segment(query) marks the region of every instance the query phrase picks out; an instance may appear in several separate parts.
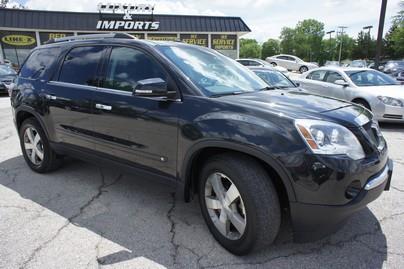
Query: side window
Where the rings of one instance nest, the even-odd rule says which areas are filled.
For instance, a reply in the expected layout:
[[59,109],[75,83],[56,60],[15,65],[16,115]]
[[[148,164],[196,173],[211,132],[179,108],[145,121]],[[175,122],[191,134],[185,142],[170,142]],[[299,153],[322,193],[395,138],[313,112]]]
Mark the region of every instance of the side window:
[[35,79],[40,78],[44,70],[50,66],[55,60],[59,54],[59,48],[55,47],[55,48],[40,49],[33,51],[27,60],[22,67],[20,72],[20,76],[24,78]]
[[239,63],[245,66],[248,66],[249,64],[249,62],[245,60],[238,60]]
[[288,60],[288,57],[286,56],[279,56],[276,58],[283,60]]
[[108,88],[132,92],[138,81],[153,78],[160,78],[164,80],[168,80],[161,66],[149,56],[141,51],[135,49],[123,47],[116,47],[112,49],[104,83],[103,84],[103,88]]
[[286,56],[286,60],[295,62],[296,60],[296,59],[292,57]]
[[308,79],[320,81],[324,81],[323,80],[325,76],[326,72],[325,70],[316,70],[318,71],[314,71],[309,74],[308,74],[306,78]]
[[343,80],[345,81],[341,74],[337,73],[339,72],[329,71],[327,75],[326,82],[330,83],[334,83],[337,80]]
[[102,46],[95,46],[93,47],[77,47],[72,49],[65,57],[60,73],[59,77],[59,81],[64,82],[83,85],[89,85],[93,86],[95,81],[95,77],[99,61],[101,60],[103,48]]
[[255,61],[249,61],[249,66],[260,66],[261,64],[259,62]]

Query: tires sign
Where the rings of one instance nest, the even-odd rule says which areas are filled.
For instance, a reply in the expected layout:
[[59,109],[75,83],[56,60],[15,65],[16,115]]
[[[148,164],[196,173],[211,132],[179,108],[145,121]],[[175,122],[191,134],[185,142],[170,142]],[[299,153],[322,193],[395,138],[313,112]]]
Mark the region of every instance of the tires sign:
[[2,39],[1,39],[3,43],[13,46],[29,46],[35,44],[36,42],[35,38],[31,37],[31,36],[16,34],[10,34],[12,35],[7,35],[2,37]]

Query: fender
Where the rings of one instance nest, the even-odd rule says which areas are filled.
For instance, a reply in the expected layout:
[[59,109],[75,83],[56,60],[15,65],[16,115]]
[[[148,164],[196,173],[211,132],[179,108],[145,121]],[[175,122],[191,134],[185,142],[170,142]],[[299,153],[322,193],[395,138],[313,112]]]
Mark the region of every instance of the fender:
[[17,108],[15,108],[15,124],[18,132],[19,127],[17,124],[18,114],[22,112],[26,112],[32,114],[37,121],[38,121],[45,133],[48,139],[50,140],[50,138],[48,130],[45,125],[40,114],[31,107],[30,106],[22,105]]
[[181,173],[179,177],[183,181],[181,185],[185,186],[183,187],[185,201],[189,201],[191,195],[190,191],[191,181],[191,165],[193,160],[201,149],[212,147],[233,150],[248,154],[257,158],[263,161],[273,168],[278,174],[284,185],[290,202],[296,202],[296,196],[289,175],[279,162],[274,158],[261,150],[255,147],[249,145],[232,142],[228,141],[216,140],[203,140],[205,141],[198,142],[189,148],[186,154],[182,163],[182,167],[179,169]]

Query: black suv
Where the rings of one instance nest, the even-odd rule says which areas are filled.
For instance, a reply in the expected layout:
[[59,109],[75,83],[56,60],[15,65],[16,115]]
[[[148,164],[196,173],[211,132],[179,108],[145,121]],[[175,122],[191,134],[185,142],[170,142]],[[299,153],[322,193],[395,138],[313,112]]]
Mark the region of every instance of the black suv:
[[369,110],[351,103],[304,93],[291,84],[287,88],[269,86],[252,72],[235,61],[209,49],[177,42],[154,42],[134,39],[124,34],[105,34],[59,39],[34,49],[22,67],[11,95],[12,108],[24,158],[31,169],[40,173],[48,172],[58,167],[65,154],[99,163],[107,162],[142,175],[146,174],[175,183],[187,202],[198,193],[202,214],[211,232],[220,244],[233,253],[241,255],[272,243],[278,233],[282,214],[290,214],[296,241],[314,240],[333,232],[353,213],[378,197],[390,184],[393,163],[388,158],[386,143]]

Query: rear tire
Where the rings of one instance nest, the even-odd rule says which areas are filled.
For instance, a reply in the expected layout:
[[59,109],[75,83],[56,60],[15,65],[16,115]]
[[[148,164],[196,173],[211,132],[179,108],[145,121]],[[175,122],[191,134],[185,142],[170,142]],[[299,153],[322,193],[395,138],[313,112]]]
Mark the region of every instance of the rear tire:
[[55,153],[51,147],[46,135],[41,126],[35,118],[27,118],[22,124],[19,130],[19,134],[20,142],[21,147],[24,158],[29,167],[34,171],[40,173],[44,173],[52,171],[58,168],[62,162],[62,158]]
[[302,73],[304,73],[308,71],[308,68],[306,66],[302,66],[299,68],[299,72]]
[[[199,182],[199,198],[202,214],[210,231],[218,242],[227,250],[236,255],[244,255],[253,250],[258,250],[271,244],[275,239],[279,230],[281,219],[281,214],[278,196],[275,188],[271,180],[266,172],[260,164],[250,157],[236,154],[221,154],[213,157],[207,161],[202,170]],[[219,182],[220,184],[212,183],[213,182]]]

